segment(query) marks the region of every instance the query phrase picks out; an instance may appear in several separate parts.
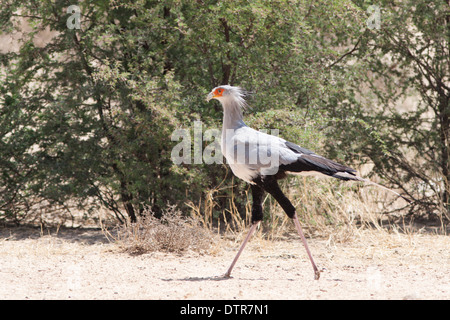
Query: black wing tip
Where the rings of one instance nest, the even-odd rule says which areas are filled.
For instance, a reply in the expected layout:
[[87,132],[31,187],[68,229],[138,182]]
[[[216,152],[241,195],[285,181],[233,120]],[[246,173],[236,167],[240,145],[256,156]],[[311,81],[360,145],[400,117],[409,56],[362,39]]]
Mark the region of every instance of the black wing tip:
[[343,171],[339,171],[331,175],[334,179],[335,178],[345,181],[351,181],[349,180],[356,181],[360,181],[359,177],[355,175],[356,170],[349,168],[350,170]]
[[296,153],[301,154],[305,154],[309,155],[311,154],[315,154],[314,152],[308,149],[301,147],[298,145],[294,143],[287,141],[285,143],[286,147],[287,147]]

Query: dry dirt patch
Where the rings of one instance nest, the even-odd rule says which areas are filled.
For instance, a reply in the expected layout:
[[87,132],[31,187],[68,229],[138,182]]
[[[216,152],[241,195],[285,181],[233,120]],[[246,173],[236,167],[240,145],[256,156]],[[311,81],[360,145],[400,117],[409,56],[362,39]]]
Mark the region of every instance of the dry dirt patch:
[[157,252],[134,256],[120,251],[117,245],[107,241],[100,230],[59,230],[58,234],[44,235],[39,229],[19,228],[0,228],[0,299],[450,299],[450,240],[449,236],[390,234],[384,232],[366,230],[354,241],[344,244],[318,239],[308,240],[319,267],[323,270],[320,281],[313,280],[313,272],[300,241],[294,238],[284,241],[269,241],[255,238],[244,252],[229,280],[217,280],[226,270],[238,247],[240,239],[235,242],[220,240],[211,254],[201,254],[190,252],[175,254]]

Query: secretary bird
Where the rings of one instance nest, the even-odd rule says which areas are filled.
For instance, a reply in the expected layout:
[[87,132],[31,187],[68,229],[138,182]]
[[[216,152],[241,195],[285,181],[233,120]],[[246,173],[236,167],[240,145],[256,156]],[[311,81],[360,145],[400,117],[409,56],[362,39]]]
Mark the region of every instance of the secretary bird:
[[262,204],[265,191],[273,196],[293,222],[306,250],[314,271],[314,279],[319,280],[320,272],[313,259],[298,219],[295,208],[281,190],[278,184],[277,180],[284,178],[288,174],[318,174],[332,177],[343,180],[351,180],[362,181],[373,184],[388,190],[403,198],[400,194],[375,183],[357,176],[355,170],[351,168],[320,156],[309,150],[276,136],[257,131],[247,126],[243,120],[243,111],[247,106],[245,99],[245,92],[239,87],[223,85],[213,89],[207,96],[207,100],[216,99],[223,105],[223,124],[221,142],[221,149],[233,173],[238,177],[251,185],[253,199],[251,220],[252,224],[248,233],[224,277],[229,278],[232,270],[250,238],[263,218]]

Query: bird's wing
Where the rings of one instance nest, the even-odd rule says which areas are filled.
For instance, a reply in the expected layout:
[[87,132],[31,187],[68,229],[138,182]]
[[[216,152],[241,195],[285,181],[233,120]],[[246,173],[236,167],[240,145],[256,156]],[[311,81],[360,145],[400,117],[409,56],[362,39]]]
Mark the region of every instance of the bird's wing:
[[309,150],[301,147],[293,143],[286,141],[285,143],[286,147],[295,152],[298,156],[297,160],[290,163],[285,164],[284,170],[292,172],[314,171],[341,179],[346,180],[352,179],[355,174],[356,170],[321,156],[320,156]]
[[285,141],[285,146],[294,152],[298,154],[307,154],[305,155],[315,154],[314,152],[305,148],[301,147],[298,145],[288,141]]
[[280,168],[285,171],[297,173],[306,171],[311,172],[317,172],[345,180],[349,180],[354,174],[355,170],[323,157],[316,154],[312,151],[285,140],[279,137],[260,132],[248,127],[243,127],[235,130],[232,139],[228,140],[226,155],[227,160],[238,164],[242,164],[253,170],[263,170],[269,168]]
[[236,130],[232,138],[228,140],[226,155],[227,160],[233,160],[238,163],[246,165],[254,169],[257,169],[278,166],[284,163],[290,163],[296,160],[297,156],[293,151],[286,147],[284,139],[258,131],[248,127],[243,127]]
[[410,202],[411,200],[390,189],[366,179],[360,177],[356,175],[356,170],[316,154],[312,151],[278,137],[274,136],[246,127],[237,130],[232,140],[233,151],[238,151],[246,150],[244,154],[244,160],[238,158],[237,163],[239,164],[233,169],[240,178],[242,175],[244,180],[249,181],[259,173],[262,175],[274,175],[279,171],[295,173],[317,173],[322,174],[343,180],[350,180],[359,181],[378,186],[399,196]]

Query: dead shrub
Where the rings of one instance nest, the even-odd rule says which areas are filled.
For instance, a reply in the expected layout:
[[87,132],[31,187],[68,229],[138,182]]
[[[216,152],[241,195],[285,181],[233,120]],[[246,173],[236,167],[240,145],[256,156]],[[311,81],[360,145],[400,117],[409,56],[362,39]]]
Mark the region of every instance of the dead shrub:
[[127,252],[131,254],[137,255],[156,251],[180,253],[189,250],[199,252],[203,252],[209,249],[213,240],[212,233],[200,226],[198,221],[189,217],[182,217],[181,212],[170,206],[160,219],[155,218],[150,212],[146,212],[145,216],[141,218],[135,223],[128,223],[117,228],[113,240],[117,243]]

